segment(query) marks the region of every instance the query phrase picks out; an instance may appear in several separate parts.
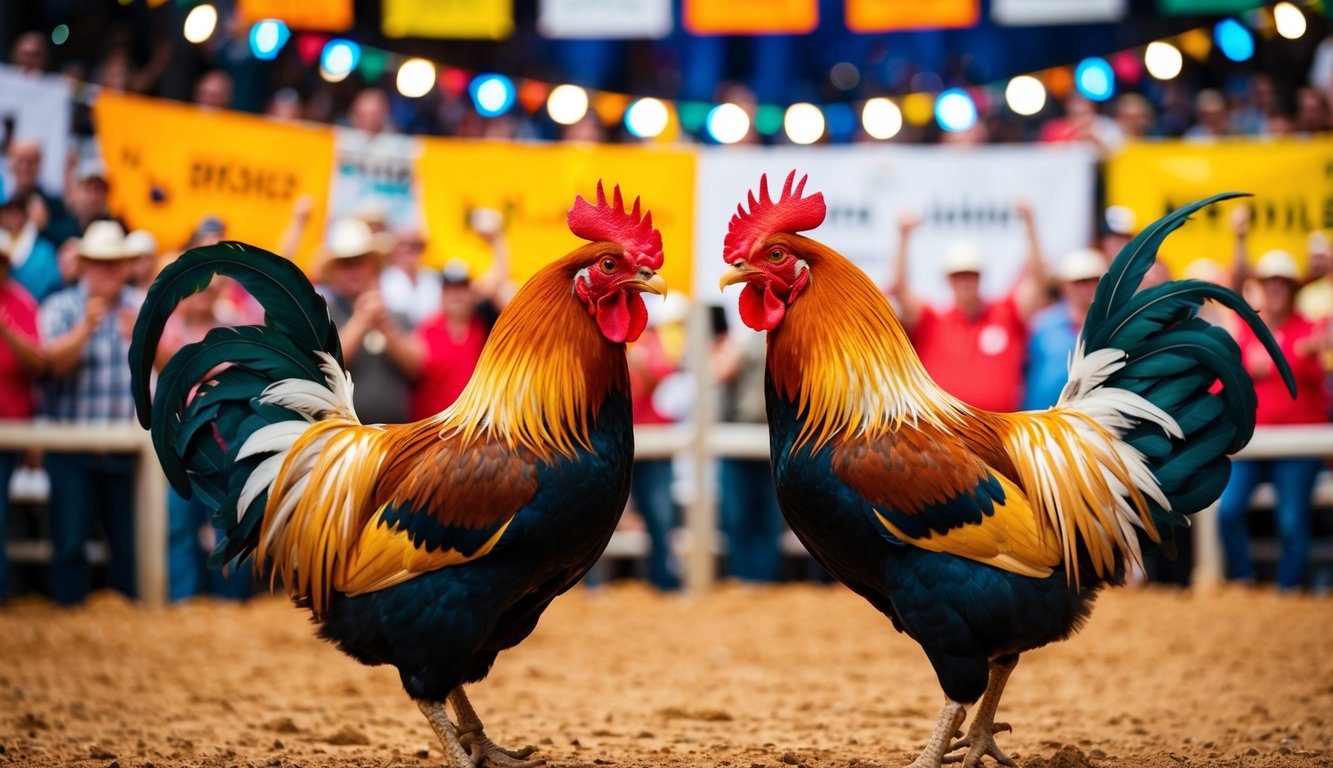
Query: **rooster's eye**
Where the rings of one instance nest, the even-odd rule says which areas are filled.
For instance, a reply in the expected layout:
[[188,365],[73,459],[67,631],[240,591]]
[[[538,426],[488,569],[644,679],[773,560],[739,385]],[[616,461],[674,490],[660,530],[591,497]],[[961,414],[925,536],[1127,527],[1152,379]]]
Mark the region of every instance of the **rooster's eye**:
[[612,259],[608,258],[601,261],[601,268],[607,273],[613,273],[616,269],[616,262]]
[[778,262],[782,261],[785,257],[785,253],[780,249],[773,249],[768,256],[769,259],[774,262]]

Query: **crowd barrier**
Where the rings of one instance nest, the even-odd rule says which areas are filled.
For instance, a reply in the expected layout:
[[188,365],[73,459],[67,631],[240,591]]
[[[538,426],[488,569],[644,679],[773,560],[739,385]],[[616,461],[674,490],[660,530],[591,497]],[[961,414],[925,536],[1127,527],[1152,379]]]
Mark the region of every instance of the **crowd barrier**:
[[[687,591],[704,592],[716,581],[716,557],[720,550],[716,504],[707,472],[717,458],[767,458],[770,450],[766,425],[716,423],[712,411],[712,386],[700,386],[692,424],[638,427],[635,432],[636,456],[643,458],[667,458],[685,454],[691,457],[693,496],[684,509],[684,535],[679,541]],[[0,450],[40,449],[45,451],[118,453],[136,455],[136,561],[140,599],[148,606],[160,606],[167,602],[166,549],[167,527],[167,484],[154,455],[149,434],[133,422],[101,423],[0,422]],[[1266,459],[1314,455],[1333,458],[1333,425],[1260,427],[1239,458]],[[1222,558],[1217,530],[1215,505],[1194,516],[1195,560],[1193,583],[1202,590],[1222,581]],[[688,346],[688,367],[695,372],[707,371],[707,349],[697,344]],[[707,313],[697,312],[691,316],[692,332],[705,331]],[[622,555],[640,548],[620,546]],[[619,547],[614,538],[610,549]]]

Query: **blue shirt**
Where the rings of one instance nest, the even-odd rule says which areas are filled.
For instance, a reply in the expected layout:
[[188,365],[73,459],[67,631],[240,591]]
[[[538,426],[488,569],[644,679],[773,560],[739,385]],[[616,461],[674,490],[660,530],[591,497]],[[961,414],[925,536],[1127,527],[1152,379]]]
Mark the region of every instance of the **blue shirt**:
[[[41,413],[59,421],[104,421],[133,419],[135,414],[128,357],[129,342],[121,330],[121,309],[137,312],[142,300],[142,293],[126,286],[121,292],[115,305],[108,309],[100,324],[94,329],[76,367],[64,376],[47,376],[43,383]],[[86,314],[88,291],[80,284],[51,295],[39,308],[39,329],[43,342],[48,343],[70,332]]]
[[24,261],[12,270],[11,277],[21,284],[34,298],[39,303],[64,287],[63,280],[58,267],[57,251],[52,243],[44,238],[38,236],[33,242],[31,249]]
[[1055,405],[1068,379],[1068,361],[1075,348],[1080,330],[1072,321],[1067,303],[1061,301],[1036,313],[1030,322],[1025,391],[1023,405],[1023,410],[1042,410]]

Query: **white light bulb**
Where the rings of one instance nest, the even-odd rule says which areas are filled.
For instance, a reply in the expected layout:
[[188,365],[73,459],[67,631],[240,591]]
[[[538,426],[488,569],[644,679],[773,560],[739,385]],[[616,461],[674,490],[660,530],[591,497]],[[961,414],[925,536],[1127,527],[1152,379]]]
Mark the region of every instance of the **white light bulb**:
[[197,44],[202,43],[209,39],[215,31],[218,19],[217,9],[212,4],[204,4],[193,7],[185,19],[183,31],[185,39],[189,42]]
[[895,103],[887,98],[877,97],[867,101],[862,110],[862,124],[867,134],[876,139],[884,140],[889,139],[898,134],[902,127],[903,119],[901,111]]
[[575,85],[566,84],[558,86],[552,90],[547,101],[547,110],[553,120],[561,125],[572,125],[583,119],[588,110],[588,96],[584,89]]

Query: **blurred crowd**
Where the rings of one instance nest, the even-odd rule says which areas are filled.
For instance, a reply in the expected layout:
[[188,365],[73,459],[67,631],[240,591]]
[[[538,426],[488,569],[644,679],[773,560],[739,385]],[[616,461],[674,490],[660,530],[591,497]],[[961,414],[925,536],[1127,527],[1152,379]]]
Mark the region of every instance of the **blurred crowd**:
[[[0,418],[73,422],[130,420],[134,414],[126,355],[138,305],[157,270],[185,249],[217,243],[228,235],[225,215],[204,217],[186,243],[157,243],[147,231],[128,231],[106,207],[111,181],[98,161],[43,157],[40,144],[16,137],[6,149],[13,179],[0,201]],[[369,423],[422,419],[447,407],[466,385],[495,319],[512,295],[504,221],[498,211],[474,210],[469,224],[492,252],[484,272],[455,259],[436,270],[423,265],[427,233],[392,229],[385,211],[370,207],[330,224],[314,273],[340,333],[360,416]],[[1048,408],[1061,396],[1067,361],[1108,260],[1137,232],[1132,213],[1114,207],[1099,218],[1098,241],[1068,254],[1044,253],[1030,204],[1016,200],[1014,212],[1028,233],[1027,267],[999,299],[982,297],[985,243],[956,242],[934,260],[946,274],[952,300],[937,305],[916,294],[908,257],[921,216],[904,210],[891,251],[892,274],[880,276],[930,374],[946,389],[972,405],[999,411]],[[947,141],[1086,141],[1108,154],[1127,141],[1161,135],[1200,140],[1229,135],[1267,136],[1328,131],[1333,44],[1324,42],[1302,82],[1279,82],[1267,72],[1233,74],[1216,88],[1166,82],[1101,105],[1072,94],[1037,122],[1021,122],[986,104],[975,129],[947,137]],[[1233,331],[1258,388],[1260,424],[1324,423],[1329,419],[1328,381],[1333,372],[1333,250],[1325,233],[1310,232],[1306,254],[1248,253],[1249,210],[1233,209],[1234,252],[1194,262],[1181,274],[1241,289],[1275,333],[1297,376],[1300,396],[1290,401],[1252,333],[1221,312],[1211,319]],[[91,537],[107,542],[106,584],[133,595],[133,458],[100,454],[0,453],[0,489],[40,468],[49,480],[50,594],[61,603],[79,603],[94,583],[86,546]],[[500,118],[480,118],[465,95],[406,100],[380,82],[356,84],[355,75],[337,86],[310,79],[275,80],[264,109],[272,118],[338,122],[372,134],[396,131],[445,135],[619,141],[628,137],[593,117],[563,129],[516,110]],[[1322,584],[1309,571],[1314,488],[1322,462],[1315,458],[1237,463],[1221,505],[1221,533],[1228,578],[1250,583],[1259,575],[1250,556],[1251,498],[1257,486],[1268,482],[1277,494],[1273,523],[1282,551],[1273,579],[1284,590]],[[726,574],[746,581],[773,581],[793,575],[783,542],[785,534],[766,460],[722,459],[716,473]],[[654,305],[649,329],[629,351],[636,424],[666,424],[688,418],[690,384],[682,386],[686,306]],[[644,532],[648,552],[639,572],[661,590],[675,590],[682,581],[671,538],[680,525],[677,467],[668,459],[640,459],[634,469],[631,509],[624,526]],[[730,328],[718,313],[708,349],[721,421],[763,423],[763,336]],[[170,593],[175,600],[204,592],[240,597],[252,592],[247,569],[232,574],[205,567],[211,532],[203,505],[172,493],[170,500]],[[259,322],[260,308],[235,283],[221,279],[183,304],[164,332],[158,365],[217,326]],[[60,63],[61,70],[107,89],[157,93],[168,72],[163,55],[136,56],[130,40],[112,35],[96,61]],[[192,81],[193,101],[209,108],[239,107],[234,75],[212,66]],[[20,35],[9,57],[14,65],[36,73],[56,68],[45,34]],[[256,243],[291,257],[311,219],[311,200],[302,198],[280,243]],[[1149,577],[1185,584],[1191,563],[1187,541],[1177,561],[1149,563]],[[44,163],[64,164],[65,187],[59,195],[37,184]],[[718,97],[755,107],[746,87],[731,83]],[[906,140],[939,140],[930,127],[904,131]],[[0,547],[0,600],[9,593],[4,547]],[[5,531],[10,496],[0,492],[0,533]],[[1170,278],[1159,264],[1144,285]]]
[[[45,32],[22,32],[12,43],[9,62],[27,72],[59,72],[99,89],[178,98],[206,107],[263,113],[276,120],[304,120],[352,127],[371,134],[385,132],[477,138],[537,139],[604,142],[638,142],[617,116],[601,118],[594,109],[573,125],[559,125],[542,108],[528,111],[518,106],[496,117],[478,114],[466,87],[436,88],[421,98],[407,98],[396,91],[392,67],[369,79],[360,70],[332,84],[288,46],[274,62],[258,62],[248,55],[241,39],[190,48],[187,56],[171,31],[121,24],[95,40],[53,48]],[[966,143],[1009,142],[1087,142],[1108,153],[1131,139],[1309,135],[1333,130],[1333,36],[1318,42],[1311,34],[1278,50],[1262,51],[1245,63],[1232,62],[1216,51],[1175,79],[1160,81],[1144,76],[1138,62],[1133,84],[1106,102],[1093,102],[1071,88],[1055,90],[1043,108],[1028,118],[1014,113],[997,93],[974,99],[978,114],[972,129],[944,132],[934,120],[905,125],[894,141]],[[804,83],[802,88],[835,102],[942,89],[947,81],[893,56],[885,46],[871,46],[863,69],[843,61],[828,70],[821,84]],[[751,127],[743,143],[786,143],[781,129],[766,135],[756,129],[759,104],[770,102],[761,82],[723,80],[712,93],[694,98],[735,103],[749,112]],[[664,95],[663,84],[681,82],[680,61],[659,55],[633,68],[649,95]],[[91,136],[91,121],[86,109],[75,114],[75,132]],[[872,141],[859,127],[839,134],[836,141]],[[970,86],[962,64],[947,84]],[[1314,30],[1324,29],[1320,18],[1313,17]],[[754,79],[767,81],[761,70]]]

